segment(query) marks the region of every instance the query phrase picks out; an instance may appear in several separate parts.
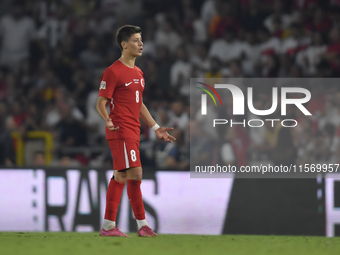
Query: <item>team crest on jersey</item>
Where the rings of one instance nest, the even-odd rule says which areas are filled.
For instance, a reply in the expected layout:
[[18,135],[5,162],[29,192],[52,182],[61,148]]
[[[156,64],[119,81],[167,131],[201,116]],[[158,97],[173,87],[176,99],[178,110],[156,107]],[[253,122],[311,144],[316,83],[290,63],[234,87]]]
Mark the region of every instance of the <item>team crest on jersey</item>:
[[106,81],[101,81],[100,85],[100,89],[98,90],[105,89],[106,89]]

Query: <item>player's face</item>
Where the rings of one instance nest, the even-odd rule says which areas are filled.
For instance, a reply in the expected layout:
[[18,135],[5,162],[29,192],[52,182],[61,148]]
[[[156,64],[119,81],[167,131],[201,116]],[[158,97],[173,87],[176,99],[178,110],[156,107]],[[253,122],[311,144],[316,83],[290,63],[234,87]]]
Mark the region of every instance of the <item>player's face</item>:
[[142,54],[143,49],[143,45],[142,38],[140,33],[137,33],[132,35],[126,45],[126,49],[130,55],[134,56],[135,57],[141,56]]

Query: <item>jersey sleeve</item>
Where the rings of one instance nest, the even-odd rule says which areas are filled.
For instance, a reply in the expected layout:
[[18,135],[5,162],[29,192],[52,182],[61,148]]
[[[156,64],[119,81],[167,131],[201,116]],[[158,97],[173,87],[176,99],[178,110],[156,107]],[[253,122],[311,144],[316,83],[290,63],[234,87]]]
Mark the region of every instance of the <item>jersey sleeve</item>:
[[99,96],[106,97],[106,98],[111,99],[117,84],[117,80],[114,74],[111,70],[107,69],[106,69],[102,75],[99,90]]

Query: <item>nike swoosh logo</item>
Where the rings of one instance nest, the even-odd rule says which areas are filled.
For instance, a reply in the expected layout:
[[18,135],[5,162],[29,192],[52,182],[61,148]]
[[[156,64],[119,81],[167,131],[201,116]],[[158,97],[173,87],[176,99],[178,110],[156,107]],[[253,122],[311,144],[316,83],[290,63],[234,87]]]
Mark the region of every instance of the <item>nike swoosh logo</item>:
[[125,86],[129,86],[132,82],[128,83],[125,83]]

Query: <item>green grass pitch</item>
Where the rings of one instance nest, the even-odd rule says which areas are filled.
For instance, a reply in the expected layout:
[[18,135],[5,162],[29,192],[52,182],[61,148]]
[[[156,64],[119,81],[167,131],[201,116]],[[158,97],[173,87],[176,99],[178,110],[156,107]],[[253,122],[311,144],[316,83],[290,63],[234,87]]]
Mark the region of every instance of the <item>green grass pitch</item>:
[[211,236],[209,235],[161,235],[156,238],[143,238],[137,237],[135,233],[130,234],[132,238],[100,237],[98,233],[77,233],[73,232],[43,233],[19,232],[0,232],[0,255],[19,255],[23,254],[27,255],[32,254],[37,255],[41,254],[45,255],[68,254],[76,255],[111,254],[125,255],[134,254],[144,254],[151,255],[172,254],[176,255],[189,254],[216,254],[220,255],[224,254],[237,255],[245,254],[260,255],[268,254],[272,255],[287,254],[287,255],[340,254],[340,238],[289,236],[256,236],[234,235]]

